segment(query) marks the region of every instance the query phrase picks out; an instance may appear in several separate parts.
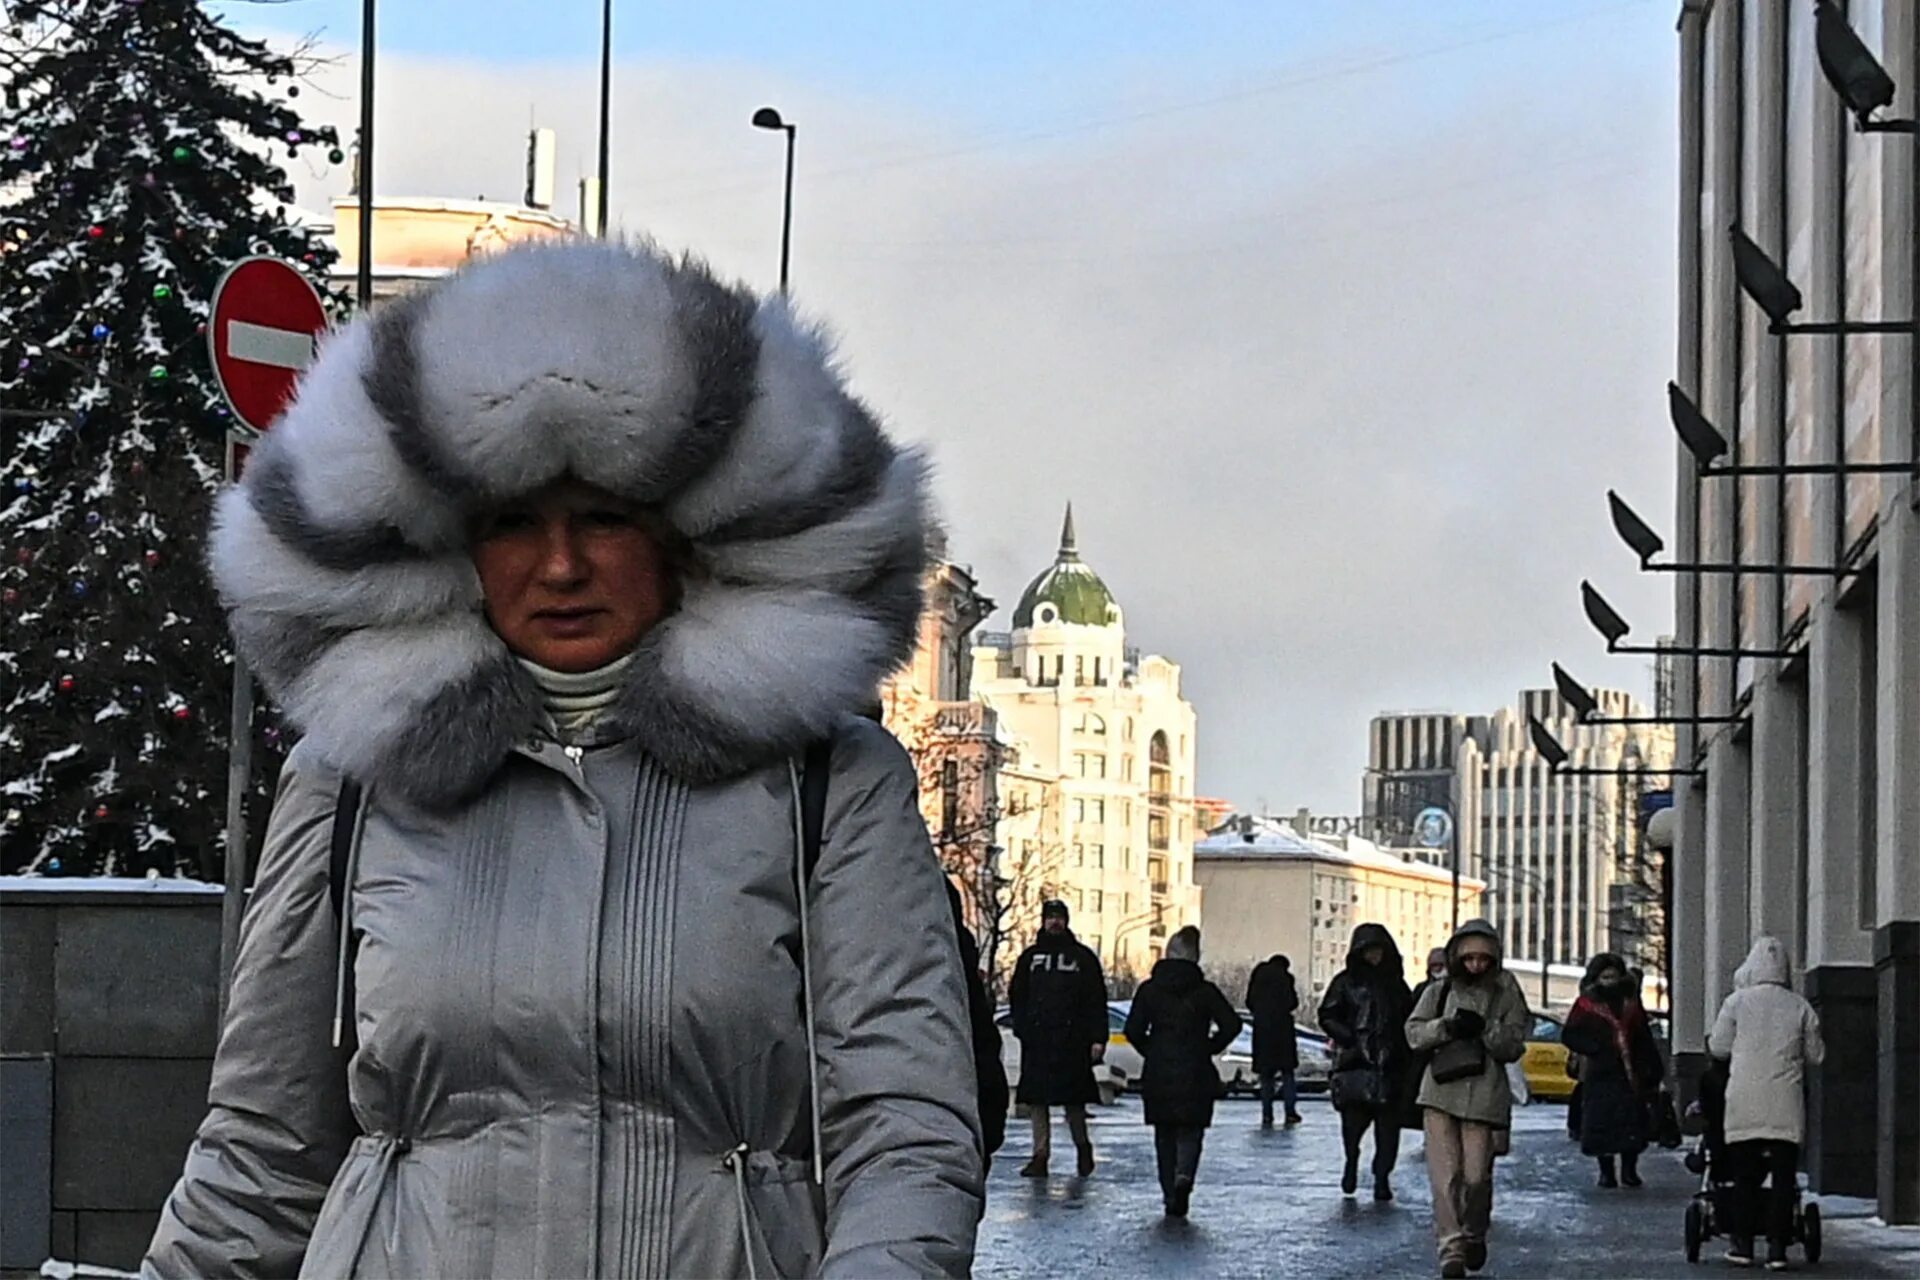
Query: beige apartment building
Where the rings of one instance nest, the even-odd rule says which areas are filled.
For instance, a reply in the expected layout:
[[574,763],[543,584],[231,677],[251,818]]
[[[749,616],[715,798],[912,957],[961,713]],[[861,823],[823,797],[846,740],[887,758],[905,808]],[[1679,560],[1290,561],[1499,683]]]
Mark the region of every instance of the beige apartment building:
[[[1344,965],[1353,929],[1362,922],[1382,922],[1401,947],[1409,984],[1422,978],[1426,953],[1447,940],[1453,923],[1453,881],[1450,871],[1389,853],[1357,835],[1308,837],[1284,819],[1241,815],[1194,844],[1195,876],[1206,902],[1205,950],[1210,970],[1239,973],[1276,952],[1288,955],[1301,992],[1303,1010],[1315,1005],[1331,979]],[[1460,919],[1481,915],[1484,883],[1470,876],[1461,880]]]
[[1007,633],[985,634],[973,651],[972,696],[994,711],[1008,755],[1003,784],[1008,812],[1002,821],[1003,876],[1014,884],[1016,898],[1035,912],[1015,929],[1036,927],[1038,898],[1051,888],[1073,908],[1075,930],[1114,971],[1144,975],[1162,954],[1167,934],[1187,923],[1199,923],[1201,899],[1193,881],[1195,713],[1181,694],[1178,664],[1128,649],[1122,610],[1099,575],[1080,559],[1070,508],[1055,562],[1026,587]]

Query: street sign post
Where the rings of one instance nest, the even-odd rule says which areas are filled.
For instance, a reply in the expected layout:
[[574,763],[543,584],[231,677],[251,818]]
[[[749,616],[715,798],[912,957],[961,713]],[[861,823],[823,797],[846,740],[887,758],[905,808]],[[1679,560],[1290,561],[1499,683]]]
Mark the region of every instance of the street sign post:
[[[233,414],[227,453],[227,480],[237,480],[251,442],[266,431],[291,402],[299,375],[311,364],[317,340],[327,327],[327,315],[319,294],[309,280],[291,265],[271,257],[248,257],[232,266],[216,285],[211,302],[208,334],[213,374]],[[251,677],[236,651],[233,668],[219,1010],[223,1024],[236,951],[246,883],[246,836],[243,807],[250,778],[254,701]]]

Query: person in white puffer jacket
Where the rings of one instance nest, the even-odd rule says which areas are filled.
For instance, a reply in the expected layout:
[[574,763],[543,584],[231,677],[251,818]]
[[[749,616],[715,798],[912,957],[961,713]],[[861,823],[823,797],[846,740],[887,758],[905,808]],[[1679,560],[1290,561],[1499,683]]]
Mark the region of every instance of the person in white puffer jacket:
[[[1804,1133],[1804,1069],[1823,1062],[1824,1048],[1817,1014],[1806,1000],[1792,990],[1788,951],[1778,939],[1764,935],[1756,939],[1746,961],[1736,972],[1734,992],[1723,1002],[1708,1040],[1711,1056],[1730,1062],[1725,1111],[1725,1143],[1736,1186],[1728,1261],[1750,1266],[1754,1238],[1764,1229],[1769,1241],[1768,1267],[1784,1269],[1791,1232],[1800,1148]],[[1763,1201],[1761,1187],[1770,1177],[1772,1189]]]

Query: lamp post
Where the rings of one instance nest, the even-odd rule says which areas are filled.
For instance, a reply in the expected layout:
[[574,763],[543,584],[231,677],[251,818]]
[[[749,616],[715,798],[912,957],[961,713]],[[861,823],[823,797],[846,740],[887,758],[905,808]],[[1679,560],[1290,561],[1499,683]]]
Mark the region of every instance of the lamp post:
[[599,128],[597,161],[596,230],[599,238],[606,238],[608,231],[610,150],[610,99],[612,0],[603,0],[603,20],[599,96]]
[[796,126],[784,120],[780,112],[773,107],[763,107],[756,111],[751,121],[754,127],[771,131],[784,131],[786,138],[785,175],[779,277],[779,289],[782,294],[788,292]]

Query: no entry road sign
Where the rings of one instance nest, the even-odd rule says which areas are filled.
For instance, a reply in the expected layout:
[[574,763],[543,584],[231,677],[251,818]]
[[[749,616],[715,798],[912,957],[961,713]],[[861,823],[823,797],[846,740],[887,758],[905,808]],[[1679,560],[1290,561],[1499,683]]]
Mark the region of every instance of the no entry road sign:
[[290,402],[298,376],[312,361],[316,340],[328,325],[320,296],[308,279],[288,263],[272,257],[250,257],[235,264],[222,278],[214,291],[209,328],[212,362],[216,378],[244,435],[264,433]]

